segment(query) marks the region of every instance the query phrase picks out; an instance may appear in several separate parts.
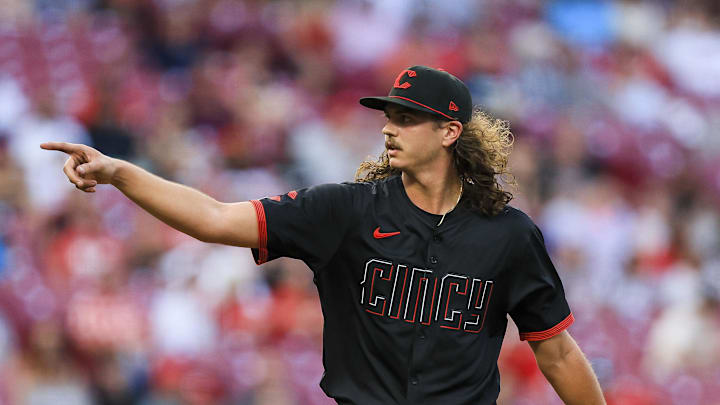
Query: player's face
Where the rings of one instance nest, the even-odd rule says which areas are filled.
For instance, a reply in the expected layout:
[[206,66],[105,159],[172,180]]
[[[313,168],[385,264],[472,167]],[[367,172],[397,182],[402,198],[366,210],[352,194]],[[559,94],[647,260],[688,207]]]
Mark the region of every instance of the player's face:
[[444,154],[443,141],[443,129],[437,125],[434,117],[430,114],[390,104],[384,109],[387,121],[382,131],[385,136],[385,143],[391,167],[405,171],[414,171],[429,165]]

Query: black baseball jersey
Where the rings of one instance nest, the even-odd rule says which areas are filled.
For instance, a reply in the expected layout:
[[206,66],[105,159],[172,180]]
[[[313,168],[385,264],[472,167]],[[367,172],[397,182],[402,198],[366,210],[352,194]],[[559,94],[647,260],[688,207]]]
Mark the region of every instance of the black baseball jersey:
[[497,362],[509,314],[519,327],[521,340],[542,340],[558,334],[574,322],[560,280],[546,250],[540,231],[526,214],[509,206],[496,216],[487,217],[459,205],[437,226],[441,216],[425,212],[410,202],[399,175],[375,182],[321,185],[253,202],[259,223],[259,247],[252,252],[258,264],[283,256],[302,259],[313,272],[324,316],[323,349],[324,375],[320,384],[325,393],[341,404],[494,404],[499,393],[499,375]]

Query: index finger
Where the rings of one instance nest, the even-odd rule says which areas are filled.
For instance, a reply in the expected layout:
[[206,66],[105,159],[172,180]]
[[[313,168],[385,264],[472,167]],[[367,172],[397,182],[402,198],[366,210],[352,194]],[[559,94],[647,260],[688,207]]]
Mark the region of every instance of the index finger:
[[47,150],[55,150],[64,152],[69,154],[81,151],[81,145],[63,142],[45,142],[40,145],[41,148]]

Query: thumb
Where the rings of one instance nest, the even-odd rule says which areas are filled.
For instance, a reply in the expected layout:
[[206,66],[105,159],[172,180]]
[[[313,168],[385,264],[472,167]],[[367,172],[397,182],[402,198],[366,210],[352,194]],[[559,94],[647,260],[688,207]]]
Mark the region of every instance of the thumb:
[[96,171],[101,167],[98,166],[100,166],[96,161],[92,161],[92,162],[85,163],[80,165],[76,168],[77,173],[84,176],[84,175],[91,174]]

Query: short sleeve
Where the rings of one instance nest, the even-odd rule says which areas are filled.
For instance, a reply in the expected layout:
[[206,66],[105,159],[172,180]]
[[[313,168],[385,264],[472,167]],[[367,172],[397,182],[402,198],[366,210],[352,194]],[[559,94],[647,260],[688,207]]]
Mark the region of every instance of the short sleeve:
[[259,232],[258,248],[252,250],[256,263],[261,264],[279,257],[288,257],[303,260],[313,270],[323,266],[331,259],[340,245],[355,216],[352,209],[353,203],[353,190],[351,184],[327,184],[289,192],[284,195],[250,201],[255,208]]
[[514,265],[510,270],[512,274],[509,298],[509,313],[519,329],[521,340],[535,341],[547,339],[560,333],[571,325],[574,319],[565,297],[563,286],[555,268],[547,252],[541,232],[536,225],[532,224],[523,236]]

